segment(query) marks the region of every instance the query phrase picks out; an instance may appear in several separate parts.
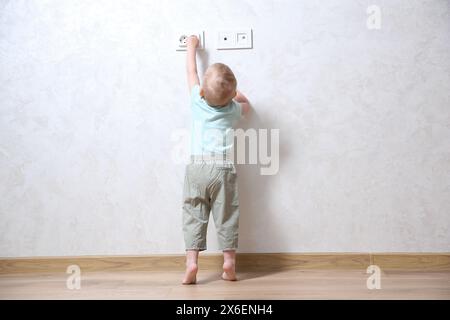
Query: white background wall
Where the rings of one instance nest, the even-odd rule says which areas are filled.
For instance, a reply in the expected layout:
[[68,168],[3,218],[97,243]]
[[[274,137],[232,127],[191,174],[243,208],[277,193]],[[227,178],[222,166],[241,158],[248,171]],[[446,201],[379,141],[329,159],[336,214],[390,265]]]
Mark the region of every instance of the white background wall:
[[[280,170],[277,176],[259,176],[258,166],[240,167],[241,212],[240,247],[242,252],[450,251],[450,2],[441,0],[301,1],[238,0],[226,1],[90,1],[10,1],[0,0],[0,256],[46,256],[57,255],[182,253],[181,212],[183,165],[173,163],[169,156],[175,146],[170,137],[174,131],[189,126],[188,95],[184,71],[185,54],[173,51],[174,32],[181,28],[205,30],[207,50],[198,60],[203,71],[206,64],[219,61],[229,64],[237,75],[240,88],[251,98],[255,111],[253,119],[243,127],[280,128]],[[214,39],[218,30],[251,26],[254,30],[254,50],[216,51]],[[371,4],[379,5],[382,12],[381,30],[368,30],[366,8]],[[213,232],[208,237],[211,251],[217,249]]]

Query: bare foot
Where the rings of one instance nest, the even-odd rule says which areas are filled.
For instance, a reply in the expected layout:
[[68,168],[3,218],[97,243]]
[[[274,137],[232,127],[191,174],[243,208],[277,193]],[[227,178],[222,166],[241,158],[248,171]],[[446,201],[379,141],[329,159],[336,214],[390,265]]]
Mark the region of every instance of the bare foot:
[[186,267],[186,272],[182,282],[182,284],[187,285],[196,283],[196,276],[198,269],[198,265],[193,263]]
[[237,280],[235,272],[235,266],[234,262],[230,261],[226,261],[223,265],[223,269],[224,271],[222,275],[222,279],[225,280],[231,281],[235,281]]

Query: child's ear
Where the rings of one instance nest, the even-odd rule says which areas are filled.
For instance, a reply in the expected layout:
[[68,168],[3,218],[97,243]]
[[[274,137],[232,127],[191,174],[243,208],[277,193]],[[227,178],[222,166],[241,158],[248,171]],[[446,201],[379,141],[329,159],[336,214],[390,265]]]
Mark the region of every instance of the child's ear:
[[201,87],[200,89],[200,93],[199,91],[201,97],[204,97],[204,91]]

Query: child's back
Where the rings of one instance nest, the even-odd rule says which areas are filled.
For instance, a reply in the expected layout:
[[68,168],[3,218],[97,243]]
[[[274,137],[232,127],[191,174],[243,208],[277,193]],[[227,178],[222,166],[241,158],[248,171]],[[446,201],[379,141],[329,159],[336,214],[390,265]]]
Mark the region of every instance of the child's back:
[[[218,78],[215,74],[224,72],[231,73],[233,80],[234,76],[229,68],[221,64],[214,64],[207,69],[204,80],[204,86],[209,85],[212,92],[215,92],[221,89],[227,91],[229,101],[225,101],[223,106],[212,105],[206,99],[207,90],[201,88],[198,84],[194,85],[191,91],[192,130],[191,145],[191,154],[195,155],[210,154],[221,154],[232,148],[233,141],[232,137],[232,129],[240,118],[242,113],[240,104],[232,100],[235,92],[236,80],[234,80],[234,84],[230,84],[222,78]],[[208,83],[214,75],[214,84]]]

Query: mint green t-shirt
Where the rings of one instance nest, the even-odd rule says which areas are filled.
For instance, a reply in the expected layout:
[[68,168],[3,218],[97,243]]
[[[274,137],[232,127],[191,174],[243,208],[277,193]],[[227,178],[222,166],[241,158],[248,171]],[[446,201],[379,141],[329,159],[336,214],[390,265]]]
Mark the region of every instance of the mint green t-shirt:
[[241,117],[241,105],[237,102],[233,100],[227,105],[223,107],[217,108],[209,106],[205,99],[200,96],[200,86],[196,85],[192,88],[191,95],[192,123],[191,132],[191,155],[202,155],[214,153],[219,154],[231,149],[233,146],[234,139],[233,128]]

